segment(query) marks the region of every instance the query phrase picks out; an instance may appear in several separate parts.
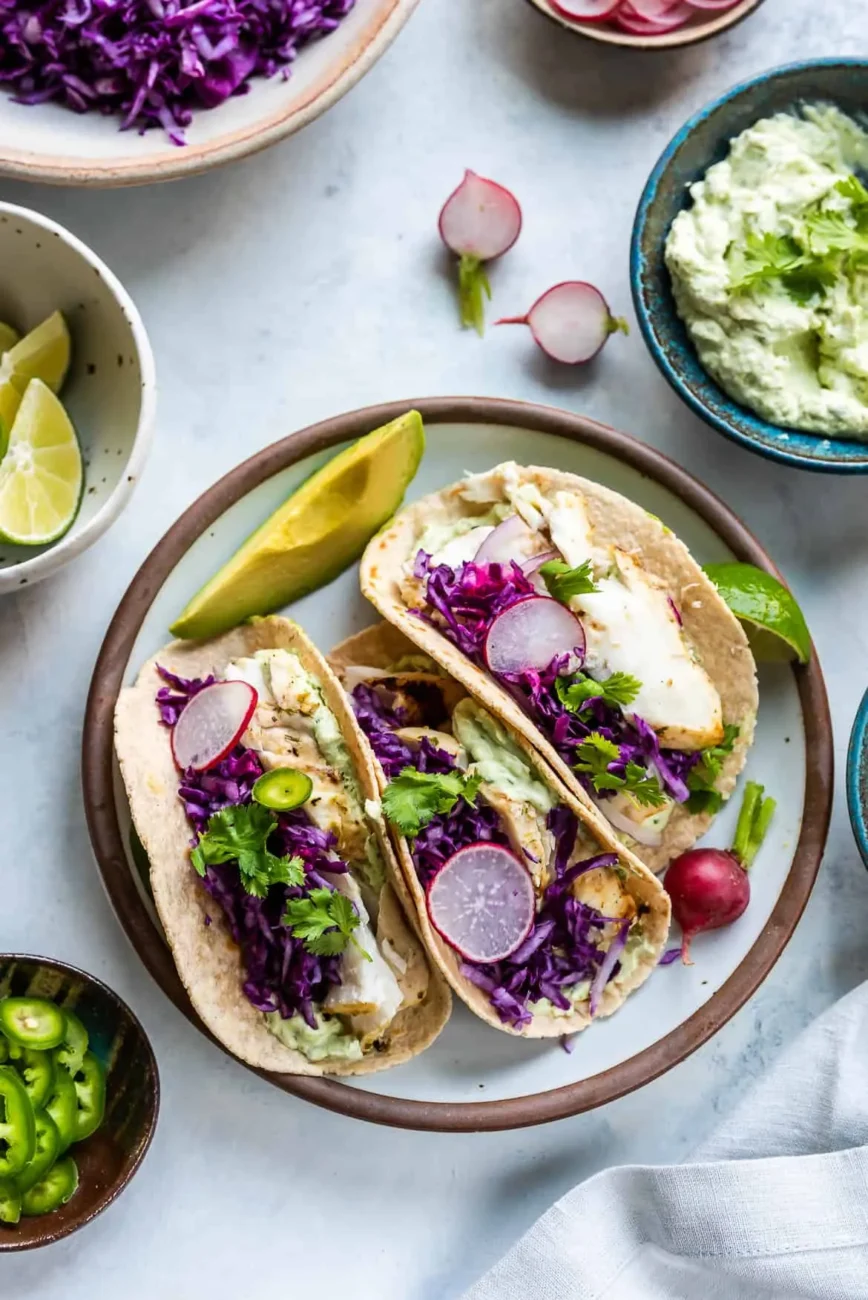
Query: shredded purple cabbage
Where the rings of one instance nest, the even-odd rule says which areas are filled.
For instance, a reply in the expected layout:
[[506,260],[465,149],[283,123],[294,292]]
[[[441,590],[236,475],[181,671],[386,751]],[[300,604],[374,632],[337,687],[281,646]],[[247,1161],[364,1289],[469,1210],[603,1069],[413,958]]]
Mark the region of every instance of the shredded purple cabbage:
[[[240,948],[245,974],[243,993],[258,1011],[279,1013],[285,1019],[299,1013],[312,1028],[316,1028],[315,1006],[324,1000],[330,988],[341,983],[339,957],[315,957],[280,923],[288,899],[301,897],[312,888],[335,888],[324,876],[346,873],[348,866],[335,855],[335,836],[312,825],[303,809],[280,814],[268,845],[276,854],[301,857],[305,866],[306,879],[303,887],[273,885],[264,899],[249,894],[242,888],[238,867],[234,861],[207,867],[202,885],[222,908],[233,938]],[[249,802],[253,785],[263,770],[255,753],[239,744],[220,764],[206,772],[184,771],[178,793],[195,833],[194,844],[213,814],[227,807]],[[173,727],[186,701],[215,679],[184,679],[158,668],[168,686],[160,689],[156,698],[161,717],[166,726]]]
[[[622,777],[628,761],[656,772],[664,791],[680,804],[688,799],[687,775],[701,757],[699,752],[662,750],[656,732],[641,718],[633,714],[629,722],[621,710],[598,699],[590,701],[580,715],[567,709],[556,694],[556,679],[572,677],[568,655],[555,658],[545,670],[499,675],[497,679],[527,713],[571,768],[576,761],[576,747],[595,730],[620,747],[619,760],[608,767],[613,774]],[[488,673],[482,650],[488,629],[499,614],[536,592],[518,565],[464,563],[457,571],[444,564],[430,567],[430,557],[420,550],[416,558],[414,574],[426,578],[427,609],[410,611],[431,623],[458,648]],[[596,792],[587,776],[577,772],[577,779],[597,799],[612,798],[613,791]]]
[[[598,946],[603,931],[613,920],[573,897],[570,887],[578,876],[595,868],[617,866],[618,857],[607,853],[568,866],[577,840],[578,820],[570,808],[560,805],[549,814],[548,825],[555,839],[554,879],[545,891],[531,934],[509,958],[496,964],[461,963],[462,974],[486,993],[501,1020],[517,1028],[532,1022],[531,1004],[545,998],[562,1011],[573,1007],[563,990],[584,980],[595,981],[608,957]],[[475,808],[460,798],[450,813],[434,816],[411,844],[411,854],[420,883],[425,888],[442,865],[460,849],[483,840],[511,847],[495,809],[481,802]],[[400,710],[389,709],[376,690],[362,684],[353,689],[352,700],[358,719],[389,779],[411,764],[421,771],[449,771],[455,768],[455,759],[425,738],[418,749],[411,749],[388,729],[402,726]],[[612,959],[604,982],[616,976],[621,964]],[[625,933],[619,920],[618,940]]]
[[32,105],[54,100],[79,113],[92,111],[121,117],[121,129],[163,127],[174,144],[182,145],[195,110],[215,108],[231,96],[247,93],[251,77],[288,76],[291,65],[301,47],[332,32],[353,7],[353,0],[137,0],[0,0],[0,81],[10,89],[15,102]]

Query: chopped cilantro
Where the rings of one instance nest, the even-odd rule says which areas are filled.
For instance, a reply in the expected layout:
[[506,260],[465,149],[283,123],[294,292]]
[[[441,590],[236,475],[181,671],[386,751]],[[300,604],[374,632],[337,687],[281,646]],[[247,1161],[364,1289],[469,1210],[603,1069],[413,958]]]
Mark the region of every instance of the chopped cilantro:
[[556,692],[560,701],[569,712],[577,713],[586,707],[592,699],[601,699],[605,704],[618,708],[625,708],[633,702],[638,694],[642,684],[638,679],[626,673],[616,672],[602,682],[598,682],[578,672],[570,682],[561,677],[556,678],[555,684]]
[[272,884],[302,885],[305,879],[303,859],[297,857],[277,856],[268,850],[267,841],[278,822],[271,811],[257,804],[241,804],[219,811],[210,817],[206,829],[191,854],[192,864],[199,875],[204,877],[207,866],[233,861],[237,861],[242,885],[246,892],[257,897],[264,897]]
[[382,805],[385,816],[403,835],[413,838],[437,815],[451,812],[460,797],[473,804],[482,779],[479,775],[466,776],[457,771],[446,773],[423,773],[412,767],[407,767],[389,783],[383,794]]
[[723,796],[714,788],[720,775],[725,758],[731,753],[736,739],[739,733],[739,726],[732,724],[724,724],[724,737],[720,744],[702,751],[701,758],[688,775],[687,783],[690,794],[686,808],[692,813],[717,813],[723,805]]
[[587,561],[577,567],[572,567],[562,560],[555,559],[547,562],[540,567],[539,572],[543,578],[551,596],[565,605],[574,596],[597,593],[598,588],[593,578],[591,561]]
[[[306,896],[288,900],[282,919],[283,923],[310,953],[319,956],[329,956],[341,954],[350,942],[356,943],[352,933],[360,923],[360,918],[350,899],[338,891],[325,888],[313,888]],[[371,961],[370,954],[364,953],[365,957]]]
[[656,778],[652,776],[640,765],[631,761],[626,763],[623,775],[610,771],[610,767],[620,765],[621,760],[620,749],[618,745],[602,736],[600,732],[593,732],[577,748],[576,770],[587,775],[597,792],[622,790],[634,799],[640,806],[653,807],[663,805],[667,801]]

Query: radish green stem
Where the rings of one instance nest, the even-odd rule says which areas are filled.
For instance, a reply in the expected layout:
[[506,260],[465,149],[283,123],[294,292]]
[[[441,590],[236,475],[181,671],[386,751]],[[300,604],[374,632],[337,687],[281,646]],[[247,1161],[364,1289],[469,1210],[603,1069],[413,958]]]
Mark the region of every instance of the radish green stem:
[[749,782],[746,786],[732,847],[732,851],[746,871],[751,866],[765,838],[776,807],[776,801],[771,798],[763,798],[765,788],[757,782]]
[[459,298],[461,322],[465,328],[474,328],[481,337],[484,332],[484,297],[491,298],[491,290],[489,281],[480,259],[476,255],[464,254],[460,257],[458,270],[459,280]]

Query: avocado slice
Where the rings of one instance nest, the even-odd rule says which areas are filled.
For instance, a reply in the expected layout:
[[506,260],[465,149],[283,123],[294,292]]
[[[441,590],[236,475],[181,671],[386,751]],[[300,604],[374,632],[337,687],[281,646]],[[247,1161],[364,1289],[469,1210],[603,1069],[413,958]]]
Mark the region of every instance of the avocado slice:
[[359,557],[371,538],[397,510],[421,460],[425,445],[422,418],[414,409],[362,438],[314,473],[245,541],[238,551],[192,599],[169,630],[184,640],[214,637],[249,617],[271,613],[331,581]]

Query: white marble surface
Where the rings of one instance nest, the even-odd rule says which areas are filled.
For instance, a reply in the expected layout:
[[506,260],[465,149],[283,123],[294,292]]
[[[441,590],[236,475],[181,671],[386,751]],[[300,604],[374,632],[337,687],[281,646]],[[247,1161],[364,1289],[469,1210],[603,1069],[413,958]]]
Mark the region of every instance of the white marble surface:
[[162,388],[157,441],[140,489],[122,520],[91,552],[57,578],[0,604],[0,748],[4,817],[0,865],[0,948],[51,953],[93,969],[132,1003],[151,1035],[163,1070],[163,1116],[149,1159],[123,1199],[84,1233],[45,1251],[0,1261],[2,1300],[84,1300],[97,1289],[133,1300],[226,1300],[262,1293],[304,1295],[326,1291],[360,1300],[450,1300],[571,1184],[612,1162],[677,1160],[690,1150],[806,1021],[868,974],[868,883],[850,836],[839,774],[832,834],[817,889],[790,947],[759,994],[714,1041],[658,1083],[595,1114],[534,1131],[459,1138],[378,1130],[309,1108],[249,1076],[192,1031],[147,977],[111,914],[91,859],[79,794],[78,744],[88,678],[107,622],[138,563],[183,507],[240,458],[309,421],[376,400],[440,392],[516,396],[587,411],[659,446],[706,481],[736,509],[784,567],[809,616],[828,678],[841,773],[849,728],[866,678],[865,484],[780,469],[724,441],[685,411],[654,370],[637,333],[613,341],[598,366],[586,372],[548,368],[520,331],[493,333],[483,342],[460,333],[433,226],[438,207],[467,164],[512,186],[525,205],[525,235],[493,277],[498,309],[518,310],[555,279],[584,275],[600,283],[616,311],[628,314],[627,242],[638,192],[659,151],[689,112],[744,75],[800,56],[864,53],[864,15],[859,0],[769,0],[755,17],[722,40],[679,54],[639,57],[600,51],[557,30],[519,0],[425,0],[394,48],[353,93],[302,135],[244,164],[170,187],[111,193],[62,192],[0,182],[0,197],[39,208],[71,226],[109,262],[137,298],[154,343]]

